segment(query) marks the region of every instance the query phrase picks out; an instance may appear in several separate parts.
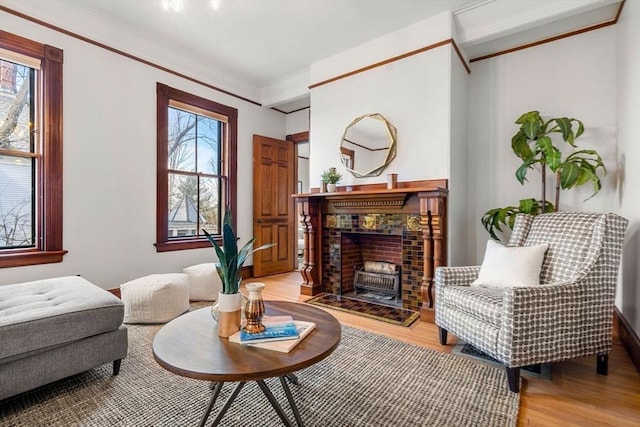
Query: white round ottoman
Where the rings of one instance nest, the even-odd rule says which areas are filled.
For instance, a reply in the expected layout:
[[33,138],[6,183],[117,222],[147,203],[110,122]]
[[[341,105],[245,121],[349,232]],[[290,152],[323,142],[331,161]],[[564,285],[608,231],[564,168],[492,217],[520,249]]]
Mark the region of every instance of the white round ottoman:
[[187,275],[180,273],[170,273],[168,274],[152,274],[125,283],[120,286],[121,298],[124,304],[124,323],[164,323],[175,318],[189,309],[189,284]]
[[203,263],[184,268],[183,273],[187,274],[189,282],[189,299],[192,301],[214,301],[218,298],[218,294],[222,289],[222,284],[215,267],[216,263]]

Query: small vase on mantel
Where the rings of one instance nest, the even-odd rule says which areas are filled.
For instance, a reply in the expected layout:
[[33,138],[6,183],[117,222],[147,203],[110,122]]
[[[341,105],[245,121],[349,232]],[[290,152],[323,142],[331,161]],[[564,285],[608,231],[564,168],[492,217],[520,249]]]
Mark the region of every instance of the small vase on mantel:
[[212,315],[218,324],[218,334],[220,337],[227,338],[240,330],[242,317],[242,295],[240,292],[231,294],[225,294],[220,292],[218,295],[218,299],[212,307]]
[[262,296],[262,291],[265,287],[265,283],[256,282],[246,283],[246,288],[249,293],[244,312],[246,320],[246,324],[243,329],[248,333],[257,333],[265,331],[265,327],[261,322],[265,312],[264,302]]
[[336,184],[332,183],[327,183],[327,192],[331,192],[331,193],[336,191]]

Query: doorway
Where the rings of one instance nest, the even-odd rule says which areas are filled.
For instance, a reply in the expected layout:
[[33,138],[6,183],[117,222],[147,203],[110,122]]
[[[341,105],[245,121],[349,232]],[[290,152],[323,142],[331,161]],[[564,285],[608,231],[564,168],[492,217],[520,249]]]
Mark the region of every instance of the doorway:
[[[296,166],[296,172],[295,173],[297,182],[294,188],[296,193],[307,193],[310,191],[309,160],[310,147],[309,138],[309,132],[307,131],[289,135],[285,138],[295,144]],[[303,262],[304,238],[303,231],[297,213],[297,205],[294,209],[294,214],[292,219],[296,231],[295,250],[297,261],[294,268],[298,271],[301,267]]]

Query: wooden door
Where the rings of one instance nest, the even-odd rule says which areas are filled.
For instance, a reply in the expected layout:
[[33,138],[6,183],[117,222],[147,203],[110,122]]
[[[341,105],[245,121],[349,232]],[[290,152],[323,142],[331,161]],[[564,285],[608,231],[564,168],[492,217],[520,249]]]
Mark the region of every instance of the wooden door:
[[254,253],[253,260],[254,277],[256,277],[292,271],[294,267],[295,255],[294,244],[296,240],[294,214],[294,202],[290,195],[294,193],[295,152],[293,144],[289,142],[258,135],[254,135],[253,140],[253,228],[256,239],[255,247],[270,243],[277,243],[274,247]]

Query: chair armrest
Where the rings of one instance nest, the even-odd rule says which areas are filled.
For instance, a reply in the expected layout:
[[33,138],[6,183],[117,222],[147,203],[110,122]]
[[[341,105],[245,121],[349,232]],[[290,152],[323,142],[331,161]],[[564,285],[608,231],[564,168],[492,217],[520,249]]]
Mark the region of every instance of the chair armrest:
[[[585,280],[569,283],[560,283],[526,287],[506,288],[503,301],[502,326],[498,337],[499,345],[510,349],[510,366],[520,366],[528,364],[560,360],[608,351],[611,345],[611,336],[613,296],[606,296],[596,283]],[[532,353],[531,348],[537,349]]]
[[437,267],[435,271],[435,281],[436,287],[441,286],[449,286],[453,285],[460,286],[468,286],[477,278],[480,270],[480,266],[460,266],[458,267]]

